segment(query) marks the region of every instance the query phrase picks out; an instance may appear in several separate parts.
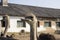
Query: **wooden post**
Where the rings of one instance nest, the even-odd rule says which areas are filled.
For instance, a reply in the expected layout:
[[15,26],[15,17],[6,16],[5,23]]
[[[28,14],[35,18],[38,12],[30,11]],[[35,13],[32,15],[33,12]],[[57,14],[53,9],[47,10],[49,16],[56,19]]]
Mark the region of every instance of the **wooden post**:
[[5,28],[4,32],[3,37],[7,37],[6,36],[9,26],[9,16],[7,15],[3,16],[5,17]]

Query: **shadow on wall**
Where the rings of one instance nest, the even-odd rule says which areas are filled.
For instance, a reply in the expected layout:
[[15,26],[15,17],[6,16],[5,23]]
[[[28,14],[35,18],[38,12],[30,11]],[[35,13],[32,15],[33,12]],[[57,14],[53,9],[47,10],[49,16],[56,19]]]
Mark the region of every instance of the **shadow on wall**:
[[50,34],[41,33],[38,38],[38,40],[56,40],[54,36]]

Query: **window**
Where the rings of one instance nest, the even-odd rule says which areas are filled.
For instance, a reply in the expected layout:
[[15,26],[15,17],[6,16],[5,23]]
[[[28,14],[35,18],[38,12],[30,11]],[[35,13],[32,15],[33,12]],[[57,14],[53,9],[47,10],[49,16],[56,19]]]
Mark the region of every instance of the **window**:
[[37,27],[40,27],[40,22],[38,20],[37,25]]
[[47,27],[51,27],[51,22],[44,22],[44,26]]
[[5,22],[6,21],[2,20],[1,19],[2,27],[5,27]]
[[3,15],[3,20],[2,18],[1,23],[2,27],[5,27],[5,17]]
[[56,22],[56,26],[59,27],[60,27],[60,22]]
[[25,25],[25,21],[17,21],[17,27],[27,27]]

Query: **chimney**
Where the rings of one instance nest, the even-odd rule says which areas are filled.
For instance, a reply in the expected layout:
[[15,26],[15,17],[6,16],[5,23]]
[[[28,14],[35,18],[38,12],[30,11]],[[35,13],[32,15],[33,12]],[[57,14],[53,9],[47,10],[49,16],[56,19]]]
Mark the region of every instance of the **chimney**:
[[2,7],[3,6],[8,6],[8,0],[1,0]]

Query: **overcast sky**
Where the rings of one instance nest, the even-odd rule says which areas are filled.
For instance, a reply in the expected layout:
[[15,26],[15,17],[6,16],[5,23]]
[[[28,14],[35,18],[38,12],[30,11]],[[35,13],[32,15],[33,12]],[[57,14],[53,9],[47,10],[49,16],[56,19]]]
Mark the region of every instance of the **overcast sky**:
[[26,5],[38,6],[43,7],[48,7],[55,8],[59,8],[60,10],[60,0],[8,0],[9,3],[21,4]]

